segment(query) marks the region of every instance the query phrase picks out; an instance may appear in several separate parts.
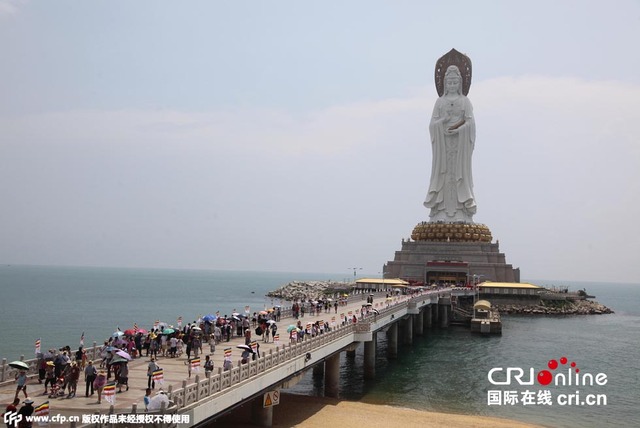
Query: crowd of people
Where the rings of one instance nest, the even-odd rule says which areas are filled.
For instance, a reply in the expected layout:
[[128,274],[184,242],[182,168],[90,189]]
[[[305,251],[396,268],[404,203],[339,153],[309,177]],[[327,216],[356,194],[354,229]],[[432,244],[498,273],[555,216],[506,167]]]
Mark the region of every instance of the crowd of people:
[[[43,389],[41,393],[49,398],[74,398],[78,393],[78,383],[82,379],[85,384],[84,397],[91,397],[97,394],[97,402],[101,404],[104,387],[115,382],[117,393],[129,392],[129,364],[137,359],[148,358],[147,367],[148,380],[144,398],[145,405],[149,402],[152,391],[155,387],[154,373],[159,369],[158,360],[162,358],[177,358],[185,355],[190,377],[192,360],[205,353],[203,347],[207,346],[203,367],[206,375],[214,371],[212,356],[218,344],[229,342],[236,337],[243,337],[245,347],[240,360],[241,364],[260,357],[258,340],[269,344],[278,334],[278,323],[282,317],[281,308],[277,306],[264,311],[241,314],[234,310],[231,316],[208,315],[178,328],[157,321],[150,330],[138,328],[123,331],[117,330],[98,348],[88,353],[82,345],[75,352],[68,346],[57,349],[53,348],[37,355],[38,383]],[[346,303],[346,299],[309,300],[294,303],[291,314],[297,321],[294,329],[288,328],[287,333],[292,342],[314,337],[331,329],[329,322],[318,321],[304,325],[300,319],[307,313],[312,316],[318,314],[336,312],[340,306]],[[14,411],[20,402],[19,393],[23,393],[25,398],[21,409],[22,415],[33,411],[33,401],[27,392],[28,376],[26,370],[19,370],[16,376],[16,390],[14,401],[6,408],[7,412]],[[231,359],[225,356],[222,370],[230,370],[233,366]],[[340,321],[344,323],[351,322],[351,318]]]

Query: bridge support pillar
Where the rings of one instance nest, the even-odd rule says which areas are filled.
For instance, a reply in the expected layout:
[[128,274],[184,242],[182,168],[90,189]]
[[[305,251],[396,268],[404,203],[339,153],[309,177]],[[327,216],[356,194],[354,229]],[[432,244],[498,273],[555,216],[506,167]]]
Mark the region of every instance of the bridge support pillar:
[[398,354],[398,323],[394,321],[389,327],[386,332],[387,338],[387,358],[393,359],[397,358]]
[[442,328],[448,327],[449,323],[449,306],[447,305],[439,305],[440,319],[440,327],[444,327]]
[[337,398],[339,393],[339,380],[340,358],[340,353],[336,353],[336,354],[330,357],[325,360],[325,396]]
[[261,396],[254,399],[252,403],[252,421],[255,425],[265,427],[272,427],[273,423],[273,406],[267,407],[263,407],[263,397]]
[[409,316],[409,318],[403,320],[403,344],[410,345],[413,343],[413,325],[412,316]]
[[423,313],[422,311],[418,314],[412,315],[413,325],[415,335],[422,336],[423,334],[423,324],[424,326],[423,317]]
[[318,378],[323,376],[324,374],[324,364],[320,363],[319,364],[315,364],[312,369],[312,374],[313,378]]
[[432,316],[433,318],[432,311],[432,305],[427,305],[424,309],[423,316],[424,314],[424,327],[429,330],[432,326]]
[[377,333],[373,332],[372,335],[373,337],[372,341],[364,342],[364,379],[375,379],[375,365],[376,357],[377,337]]
[[440,318],[439,315],[439,305],[436,304],[432,311],[433,315],[433,322],[437,327]]

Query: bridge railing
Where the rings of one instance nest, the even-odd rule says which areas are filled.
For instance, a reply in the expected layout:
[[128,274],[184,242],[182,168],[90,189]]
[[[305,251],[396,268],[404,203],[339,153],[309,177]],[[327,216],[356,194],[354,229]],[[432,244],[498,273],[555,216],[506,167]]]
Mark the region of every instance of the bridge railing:
[[282,347],[277,347],[259,358],[243,365],[239,360],[234,368],[227,370],[218,368],[216,373],[203,378],[199,374],[195,376],[195,382],[190,384],[185,379],[180,388],[173,390],[172,385],[168,387],[167,393],[173,405],[172,409],[178,413],[188,407],[195,406],[206,400],[215,399],[216,395],[227,393],[240,386],[245,381],[256,379],[266,374],[266,372],[280,365],[284,364],[351,334],[370,332],[372,323],[377,319],[401,312],[411,306],[418,306],[435,297],[445,297],[449,295],[446,291],[434,290],[411,296],[403,296],[390,302],[387,307],[378,309],[379,314],[369,313],[365,318],[359,318],[357,323],[339,323],[330,330],[310,338],[305,335],[305,339],[300,342],[292,343],[283,343]]
[[267,371],[277,366],[288,362],[318,348],[355,332],[357,324],[349,324],[347,325],[340,325],[327,332],[294,344],[286,344],[273,350],[262,357],[244,364],[238,361],[236,366],[229,370],[224,371],[219,367],[216,374],[202,379],[196,375],[194,384],[187,384],[185,379],[181,388],[174,390],[169,389],[168,394],[172,402],[176,404],[178,409],[194,405],[203,400],[213,398],[216,394],[228,392],[242,382],[262,375]]

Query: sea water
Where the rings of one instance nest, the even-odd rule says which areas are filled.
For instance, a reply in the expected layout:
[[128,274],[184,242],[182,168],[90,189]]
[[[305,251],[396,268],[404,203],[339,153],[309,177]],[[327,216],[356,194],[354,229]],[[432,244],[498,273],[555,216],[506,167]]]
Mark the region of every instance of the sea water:
[[[385,334],[379,332],[375,380],[364,380],[362,346],[353,360],[341,354],[341,397],[352,400],[435,411],[511,418],[555,427],[640,426],[640,351],[640,285],[541,281],[531,280],[538,285],[569,285],[572,290],[585,288],[601,303],[613,309],[616,314],[584,316],[503,316],[503,335],[490,337],[471,334],[466,327],[435,328],[414,339],[413,345],[400,346],[398,359],[387,359]],[[35,339],[41,338],[43,349],[67,345],[76,348],[84,331],[86,345],[104,340],[118,328],[124,330],[136,324],[147,329],[157,320],[174,325],[180,315],[186,323],[208,313],[230,314],[233,310],[254,312],[281,302],[264,297],[266,293],[293,280],[343,280],[346,274],[206,271],[17,266],[1,266],[0,271],[0,289],[4,297],[0,306],[0,357],[12,360],[23,354],[32,359]],[[559,360],[565,357],[584,373],[607,375],[607,385],[570,387],[512,384],[507,386],[490,384],[488,372],[495,368],[534,368],[536,373],[547,368],[548,360]],[[607,405],[560,405],[555,401],[551,404],[488,404],[489,391],[512,392],[519,396],[527,390],[536,391],[548,389],[554,397],[578,393],[578,401],[583,402],[588,393],[606,395]],[[322,383],[309,372],[291,391],[300,394],[323,394]]]

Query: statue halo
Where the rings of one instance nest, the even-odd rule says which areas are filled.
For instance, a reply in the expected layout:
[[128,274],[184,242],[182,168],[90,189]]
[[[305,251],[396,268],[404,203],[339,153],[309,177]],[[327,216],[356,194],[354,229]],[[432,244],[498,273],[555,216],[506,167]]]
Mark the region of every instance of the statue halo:
[[472,67],[470,58],[454,49],[451,50],[440,58],[437,60],[435,68],[435,83],[437,92],[440,97],[444,94],[444,76],[449,66],[454,65],[457,67],[460,72],[462,79],[462,93],[466,96],[468,93],[470,88],[472,75]]

